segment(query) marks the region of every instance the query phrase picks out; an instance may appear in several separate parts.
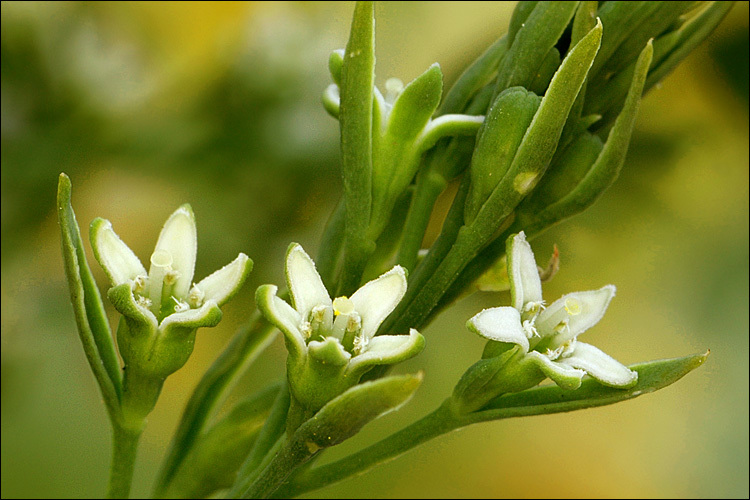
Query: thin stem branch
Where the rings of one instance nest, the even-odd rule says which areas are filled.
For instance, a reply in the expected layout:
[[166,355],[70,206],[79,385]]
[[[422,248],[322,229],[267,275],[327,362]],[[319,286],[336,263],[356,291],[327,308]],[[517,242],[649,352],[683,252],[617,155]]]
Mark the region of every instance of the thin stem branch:
[[113,420],[113,448],[107,497],[110,498],[128,498],[130,493],[138,444],[142,431],[142,427],[137,429],[126,428]]

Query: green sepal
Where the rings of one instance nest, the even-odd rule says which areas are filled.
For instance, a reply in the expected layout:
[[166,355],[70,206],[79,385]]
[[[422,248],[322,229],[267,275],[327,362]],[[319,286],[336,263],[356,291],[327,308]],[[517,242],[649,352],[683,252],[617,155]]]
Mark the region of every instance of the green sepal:
[[384,414],[397,409],[408,401],[420,385],[423,377],[421,373],[414,375],[402,375],[385,377],[377,380],[360,384],[353,387],[329,402],[309,420],[302,424],[292,437],[291,447],[304,447],[312,453],[318,450],[339,444],[358,433],[363,426]]
[[490,401],[502,394],[526,390],[539,384],[546,377],[525,356],[522,348],[509,343],[489,341],[488,345],[493,344],[492,350],[499,352],[496,356],[484,357],[469,368],[463,375],[455,387],[451,397],[451,405],[456,413],[470,413],[483,407]]
[[486,241],[490,239],[498,229],[498,221],[504,221],[516,206],[535,186],[543,174],[552,158],[570,110],[582,86],[599,47],[602,33],[602,26],[600,22],[568,54],[557,71],[518,149],[511,165],[501,182],[497,185],[472,222],[472,229]]
[[71,180],[62,172],[59,177],[57,200],[58,218],[61,230],[63,260],[79,335],[86,357],[101,391],[106,405],[111,415],[117,412],[119,394],[122,389],[122,375],[111,332],[100,294],[89,267],[79,229],[71,203]]
[[205,498],[220,489],[228,488],[234,483],[238,470],[257,439],[261,429],[281,386],[277,383],[236,404],[227,415],[209,429],[198,436],[190,450],[183,459],[172,477],[168,487],[161,496],[168,498]]
[[512,163],[518,149],[539,107],[541,100],[537,95],[521,87],[514,87],[505,90],[498,96],[488,112],[476,142],[470,168],[471,182],[464,212],[465,223],[470,224],[497,185],[501,182]]
[[467,415],[467,424],[515,417],[548,414],[572,411],[617,403],[661,389],[675,382],[704,363],[709,353],[676,358],[649,362],[628,366],[638,374],[638,383],[627,389],[621,389],[604,386],[592,378],[584,378],[579,388],[573,391],[565,390],[555,385],[549,385],[531,389],[517,393],[503,395],[491,401],[480,411]]

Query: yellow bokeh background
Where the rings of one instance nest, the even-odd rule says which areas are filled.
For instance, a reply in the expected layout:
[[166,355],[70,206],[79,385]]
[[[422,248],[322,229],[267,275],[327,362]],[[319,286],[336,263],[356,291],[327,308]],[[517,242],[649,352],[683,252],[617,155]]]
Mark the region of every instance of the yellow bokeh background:
[[[338,129],[319,103],[328,82],[327,56],[347,42],[352,2],[208,2],[48,3],[2,2],[2,497],[95,497],[105,492],[110,450],[109,424],[78,340],[64,276],[54,207],[57,175],[64,170],[73,181],[73,203],[84,234],[94,216],[105,217],[143,260],[149,255],[164,219],[182,202],[192,203],[198,222],[198,280],[244,251],[256,261],[244,291],[225,308],[221,326],[199,331],[195,353],[184,368],[169,378],[140,445],[133,496],[147,496],[185,403],[197,381],[251,311],[255,286],[282,282],[282,257],[290,240],[315,253],[327,215],[340,197]],[[364,475],[307,495],[338,497],[573,497],[748,497],[748,3],[738,1],[719,29],[643,100],[626,166],[618,182],[587,212],[554,227],[531,243],[541,263],[558,244],[563,268],[544,290],[548,302],[567,292],[616,284],[619,290],[604,319],[584,337],[625,364],[712,350],[707,363],[668,389],[618,405],[572,413],[480,424],[437,439]],[[395,75],[407,82],[437,60],[449,85],[464,66],[506,30],[513,2],[382,2],[377,4],[377,83]],[[361,434],[328,454],[339,458],[424,415],[444,399],[465,369],[480,357],[483,342],[464,328],[465,320],[482,308],[508,304],[508,294],[486,292],[461,300],[426,329],[427,349],[398,371],[426,371],[423,387],[406,407],[366,427]],[[283,377],[285,350],[279,338],[236,387],[228,403]],[[92,269],[102,289],[107,285],[103,274],[90,255]]]

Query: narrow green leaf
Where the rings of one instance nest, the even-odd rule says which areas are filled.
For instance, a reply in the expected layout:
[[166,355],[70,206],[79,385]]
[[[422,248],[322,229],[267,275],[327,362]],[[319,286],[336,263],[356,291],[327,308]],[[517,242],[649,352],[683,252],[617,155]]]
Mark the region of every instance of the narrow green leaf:
[[574,18],[571,35],[571,47],[576,45],[590,30],[594,28],[597,22],[597,12],[599,2],[594,0],[595,1],[581,1]]
[[498,228],[498,222],[504,220],[523,197],[531,191],[544,173],[555,151],[570,110],[581,88],[599,48],[602,34],[602,26],[600,22],[568,54],[555,75],[523,140],[520,145],[509,169],[482,207],[472,223],[474,230],[486,242],[493,236]]
[[391,376],[356,385],[328,403],[309,420],[300,426],[292,438],[294,442],[303,444],[312,451],[336,445],[348,439],[359,432],[363,426],[382,415],[398,408],[408,401],[421,384],[423,376],[419,373],[415,375],[405,375]]
[[507,35],[508,45],[510,46],[515,39],[516,35],[523,26],[530,15],[535,8],[540,2],[536,1],[519,1],[515,8],[510,21]]
[[529,82],[528,89],[538,95],[544,95],[552,78],[559,67],[561,61],[560,54],[557,48],[553,47],[544,58],[532,80]]
[[522,87],[512,87],[499,94],[489,111],[478,135],[470,169],[471,182],[464,212],[465,223],[470,224],[497,185],[501,182],[513,162],[516,153],[540,105],[541,98]]
[[203,376],[190,397],[171,443],[156,484],[157,495],[162,495],[169,482],[207,423],[214,410],[240,375],[272,341],[276,330],[262,318],[257,312],[246,326],[238,331],[224,350]]
[[233,484],[240,466],[257,440],[260,431],[282,384],[276,383],[235,405],[226,416],[198,437],[190,450],[180,464],[163,496],[167,498],[205,498],[220,489],[227,488]]
[[341,73],[340,104],[339,118],[341,132],[342,168],[346,209],[346,272],[342,278],[343,288],[356,288],[368,254],[372,252],[374,244],[365,240],[372,210],[372,176],[373,162],[372,153],[374,65],[374,7],[372,1],[360,1],[355,5],[350,37],[346,49]]
[[547,414],[572,411],[622,402],[663,388],[675,382],[704,363],[709,352],[678,358],[655,361],[632,365],[628,367],[638,373],[638,383],[629,389],[620,389],[607,387],[590,378],[585,379],[577,390],[564,390],[555,385],[544,386],[517,393],[503,395],[490,402],[481,410],[467,416],[468,423],[496,420],[515,417]]
[[386,129],[389,137],[402,142],[406,142],[415,139],[429,121],[440,102],[442,92],[443,76],[439,66],[436,62],[406,86],[394,102],[389,117]]
[[71,182],[67,175],[60,173],[57,198],[58,218],[61,229],[62,249],[67,279],[80,338],[87,358],[111,415],[119,409],[119,397],[122,386],[122,374],[101,297],[88,265],[79,229],[71,203]]
[[507,49],[507,39],[505,36],[500,38],[484,51],[485,52],[466,69],[448,91],[438,112],[439,115],[458,113],[464,112],[472,97],[483,87],[489,83]]
[[[534,210],[534,206],[544,202],[543,198],[530,202],[528,207],[519,207],[519,211],[524,212],[521,218],[528,227],[529,235],[535,234],[554,223],[580,212],[592,204],[616,179],[625,160],[646,77],[653,51],[650,42],[643,50],[639,58],[624,107],[609,135],[606,143],[593,164],[586,174],[568,194],[549,204],[540,212],[529,216],[527,210]],[[565,165],[561,165],[556,177],[565,175]]]
[[[510,87],[521,86],[528,88],[544,58],[550,50],[557,42],[575,13],[579,2],[561,1],[553,2],[538,2],[533,10],[523,22],[517,23],[511,22],[511,30],[508,35],[509,43],[509,49],[499,66],[495,90],[496,94]],[[520,26],[514,37],[513,30],[516,24]]]

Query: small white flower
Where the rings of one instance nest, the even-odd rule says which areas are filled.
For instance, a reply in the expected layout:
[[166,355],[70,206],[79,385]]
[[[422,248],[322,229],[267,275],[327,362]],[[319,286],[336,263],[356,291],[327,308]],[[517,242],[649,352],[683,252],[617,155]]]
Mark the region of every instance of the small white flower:
[[[268,320],[283,332],[290,355],[288,364],[290,384],[297,399],[315,409],[356,383],[364,373],[375,365],[392,364],[413,357],[423,348],[424,338],[413,328],[408,335],[375,335],[381,323],[395,308],[405,293],[407,285],[405,271],[401,266],[396,266],[376,279],[365,284],[351,296],[331,299],[311,259],[299,244],[292,244],[287,252],[285,269],[287,283],[291,297],[291,305],[277,296],[277,286],[267,285],[259,287],[256,296],[258,307]],[[334,373],[329,370],[331,366],[340,367]]]
[[151,325],[153,329],[162,331],[171,326],[214,326],[220,317],[219,307],[238,291],[252,267],[252,261],[242,252],[234,261],[191,287],[197,251],[197,234],[194,215],[190,206],[185,204],[172,213],[164,225],[150,259],[150,265],[148,273],[136,254],[115,234],[109,221],[99,218],[92,221],[90,237],[95,256],[107,275],[112,285],[110,297],[118,310],[125,316]]
[[510,238],[508,248],[508,267],[513,307],[500,307],[483,310],[467,322],[467,327],[487,339],[499,342],[517,344],[540,371],[563,388],[574,389],[580,386],[582,377],[587,374],[605,385],[616,387],[629,387],[637,383],[637,373],[629,369],[594,346],[577,341],[579,335],[597,323],[603,316],[610,301],[615,294],[615,286],[608,285],[598,290],[571,293],[566,295],[544,308],[539,272],[530,246],[522,232]]

